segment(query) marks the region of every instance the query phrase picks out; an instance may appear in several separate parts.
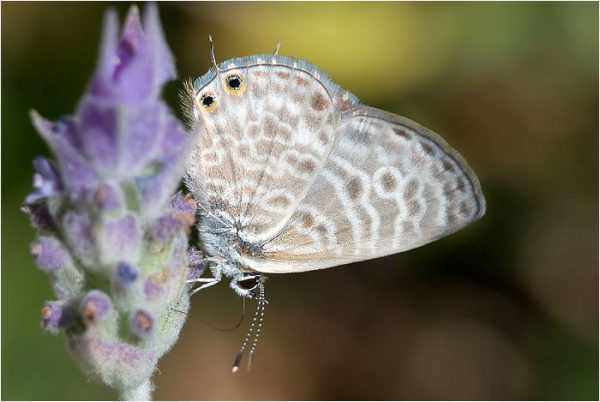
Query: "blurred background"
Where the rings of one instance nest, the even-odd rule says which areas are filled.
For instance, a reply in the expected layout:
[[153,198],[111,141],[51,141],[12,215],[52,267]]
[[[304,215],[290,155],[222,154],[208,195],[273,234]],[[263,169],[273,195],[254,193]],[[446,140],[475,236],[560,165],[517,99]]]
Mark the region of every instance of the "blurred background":
[[[232,328],[240,317],[241,303],[225,283],[193,296],[191,315],[178,343],[158,364],[156,399],[598,399],[598,135],[598,3],[419,3],[160,3],[161,20],[181,78],[201,76],[210,66],[207,34],[214,34],[217,60],[272,51],[279,40],[282,54],[311,61],[367,104],[409,117],[438,132],[467,159],[480,178],[489,208],[485,218],[444,240],[398,255],[318,272],[270,277],[268,281],[266,323],[251,373],[230,374],[249,320],[234,332],[219,332],[200,322]],[[94,69],[104,10],[113,5],[124,18],[128,3],[2,3],[2,399],[116,399],[113,392],[86,380],[65,350],[64,339],[44,333],[39,326],[39,311],[44,301],[53,298],[47,277],[36,269],[27,249],[35,234],[19,206],[32,187],[32,157],[50,153],[29,122],[28,111],[32,107],[50,119],[72,113]],[[179,81],[168,84],[164,95],[176,110]]]

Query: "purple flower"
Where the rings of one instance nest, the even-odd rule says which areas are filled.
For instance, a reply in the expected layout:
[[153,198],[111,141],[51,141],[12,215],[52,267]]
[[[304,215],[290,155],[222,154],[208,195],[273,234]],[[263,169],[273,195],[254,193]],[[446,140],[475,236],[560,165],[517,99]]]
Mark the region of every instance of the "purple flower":
[[41,324],[43,328],[52,333],[58,333],[59,331],[69,327],[74,324],[76,315],[74,310],[70,306],[63,302],[59,301],[54,301],[52,302],[47,302],[41,310]]
[[206,266],[203,254],[198,249],[192,248],[188,250],[189,269],[187,279],[191,280],[199,278],[202,274]]
[[89,93],[103,99],[122,101],[129,104],[138,105],[145,103],[150,99],[158,99],[163,83],[176,78],[173,58],[164,38],[156,7],[152,6],[147,8],[144,20],[145,31],[142,28],[137,7],[133,6],[128,13],[121,39],[117,37],[118,26],[117,17],[114,12],[110,11],[106,15],[100,58]]
[[125,262],[120,262],[116,267],[116,272],[117,282],[122,285],[128,285],[134,282],[138,278],[139,274],[136,268],[132,265]]
[[182,228],[188,228],[194,223],[195,217],[196,203],[191,194],[184,196],[180,193],[177,193],[171,200],[171,212],[158,219],[152,229],[152,233],[156,238],[164,241],[172,237],[176,232]]
[[[154,350],[142,348],[132,344],[108,339],[97,331],[89,331],[82,336],[74,335],[68,338],[68,348],[76,359],[83,366],[101,367],[104,369],[93,373],[96,380],[120,390],[124,390],[121,395],[122,400],[148,400],[153,387],[149,384],[149,379],[154,371],[159,356]],[[139,389],[149,388],[144,392]]]
[[107,183],[103,183],[99,186],[98,186],[94,194],[94,200],[97,207],[104,212],[117,210],[123,207],[123,203],[122,196],[118,190],[112,185]]
[[186,284],[188,269],[187,251],[189,228],[194,222],[196,203],[191,196],[173,195],[180,182],[187,153],[195,139],[184,132],[182,126],[159,96],[165,82],[175,78],[175,66],[161,29],[156,6],[147,6],[142,29],[137,7],[131,7],[119,39],[117,15],[111,10],[106,15],[99,60],[88,90],[80,100],[75,115],[52,122],[44,119],[36,112],[31,112],[33,124],[52,150],[56,163],[40,157],[35,160],[34,190],[25,200],[23,210],[30,214],[33,224],[41,231],[30,249],[40,268],[48,275],[59,301],[47,303],[42,312],[42,326],[51,332],[65,331],[72,354],[89,376],[118,389],[124,398],[134,395],[148,399],[152,390],[151,377],[158,360],[177,340],[189,307],[189,297]]
[[71,264],[71,258],[68,252],[60,242],[56,238],[52,237],[41,236],[32,244],[30,248],[31,253],[34,257],[40,269],[49,272],[55,271],[66,267]]
[[33,186],[35,191],[28,196],[25,201],[28,204],[33,204],[40,200],[51,197],[58,194],[62,190],[62,186],[59,175],[51,161],[42,157],[38,157],[34,159],[33,164],[36,172],[34,175],[34,182]]
[[56,123],[50,122],[44,119],[36,112],[32,110],[31,115],[32,121],[34,126],[47,143],[57,158],[58,162],[58,171],[60,175],[62,183],[68,192],[71,198],[76,199],[82,197],[89,188],[96,185],[98,178],[97,173],[86,159],[85,155],[81,154],[78,148],[80,139],[76,130],[75,123],[69,119],[64,119]]
[[135,215],[130,213],[120,218],[112,220],[106,219],[98,227],[99,237],[98,235],[99,249],[102,255],[101,261],[106,264],[110,264],[124,260],[133,260],[138,258],[143,240],[142,233],[139,222]]
[[152,316],[149,312],[142,310],[138,310],[131,316],[130,323],[131,330],[134,335],[141,339],[145,339],[152,335],[154,331],[155,327],[154,320]]
[[84,297],[81,303],[81,314],[85,322],[89,326],[96,325],[109,313],[112,308],[112,304],[109,296],[102,292],[97,290],[92,290]]
[[65,239],[69,246],[77,256],[82,263],[87,266],[93,266],[99,258],[96,246],[96,236],[94,230],[94,223],[91,216],[83,212],[78,212],[71,210],[67,210],[60,218]]
[[47,202],[41,201],[43,202],[35,202],[31,204],[24,203],[21,207],[21,211],[22,211],[30,216],[31,224],[36,228],[40,230],[53,231],[57,230],[54,220],[54,218],[51,213]]
[[177,185],[185,152],[189,147],[192,136],[188,136],[159,95],[165,82],[175,77],[173,58],[165,43],[155,6],[150,6],[144,20],[146,29],[142,29],[137,8],[132,6],[121,39],[117,39],[117,15],[111,11],[107,13],[100,58],[89,92],[81,99],[74,118],[64,118],[55,123],[47,121],[32,111],[33,124],[58,158],[58,168],[54,170],[48,162],[36,161],[36,191],[26,198],[26,204],[54,194],[64,185],[71,200],[92,199],[105,189],[110,188],[116,191],[109,195],[108,202],[118,202],[118,193],[106,180],[126,182],[134,187],[133,196],[138,208],[156,215],[168,200]]

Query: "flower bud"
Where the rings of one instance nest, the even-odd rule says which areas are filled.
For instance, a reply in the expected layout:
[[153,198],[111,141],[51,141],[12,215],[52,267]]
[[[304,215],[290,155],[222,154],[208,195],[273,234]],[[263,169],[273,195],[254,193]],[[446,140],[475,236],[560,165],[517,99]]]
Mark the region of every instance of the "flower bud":
[[76,313],[70,306],[60,301],[52,301],[46,303],[41,310],[41,324],[43,328],[52,333],[57,333],[62,330],[69,327],[75,323]]
[[125,262],[117,263],[116,269],[116,273],[117,283],[123,286],[126,286],[132,283],[137,279],[139,275],[137,269],[132,265]]
[[132,315],[130,321],[130,327],[133,334],[140,339],[146,339],[154,333],[155,326],[153,317],[149,312],[142,310],[136,310]]
[[106,183],[101,183],[97,188],[94,194],[94,201],[97,207],[103,212],[117,210],[122,207],[122,203],[119,192],[111,185]]
[[112,308],[110,298],[102,292],[97,290],[92,290],[83,298],[81,305],[81,312],[83,319],[87,326],[93,326],[100,322],[109,312]]
[[32,243],[30,250],[37,263],[38,267],[42,270],[48,272],[56,271],[71,264],[71,260],[68,252],[56,238],[45,236],[40,236],[36,242]]
[[189,264],[189,268],[187,278],[189,280],[197,279],[201,276],[206,266],[202,252],[195,248],[190,248],[187,253]]

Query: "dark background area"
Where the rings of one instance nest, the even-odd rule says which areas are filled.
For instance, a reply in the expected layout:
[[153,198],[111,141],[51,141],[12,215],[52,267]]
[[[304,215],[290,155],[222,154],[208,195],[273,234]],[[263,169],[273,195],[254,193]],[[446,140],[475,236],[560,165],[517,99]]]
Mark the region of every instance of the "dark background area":
[[[267,284],[266,323],[251,373],[230,374],[230,366],[241,344],[247,322],[234,332],[217,332],[199,321],[232,328],[239,319],[242,304],[225,283],[195,295],[190,318],[177,345],[158,364],[156,399],[598,399],[598,3],[528,3],[160,3],[161,18],[181,78],[203,75],[210,65],[207,34],[214,34],[217,60],[268,52],[281,40],[281,54],[311,61],[367,104],[409,117],[438,132],[464,156],[478,175],[489,204],[484,219],[443,240],[406,253],[324,271],[271,277]],[[104,11],[109,3],[2,3],[2,399],[114,399],[117,394],[85,379],[66,351],[63,338],[44,333],[39,326],[39,309],[53,295],[46,276],[36,269],[27,249],[35,234],[19,206],[32,187],[32,157],[50,153],[31,125],[27,112],[32,107],[49,119],[72,113],[94,69]],[[165,97],[175,110],[181,80],[167,85]],[[128,3],[114,5],[124,18]]]

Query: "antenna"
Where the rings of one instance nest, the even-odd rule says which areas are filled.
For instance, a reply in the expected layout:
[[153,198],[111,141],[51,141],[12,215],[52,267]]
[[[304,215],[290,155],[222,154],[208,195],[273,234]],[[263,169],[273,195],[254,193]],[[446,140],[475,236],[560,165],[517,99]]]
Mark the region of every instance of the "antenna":
[[209,35],[210,49],[210,57],[214,67],[218,71],[214,50],[214,44],[212,35]]
[[280,47],[281,47],[281,42],[277,42],[279,43],[276,43],[275,49],[273,53],[274,55],[278,55]]
[[[247,347],[250,338],[254,332],[255,332],[251,348],[250,349],[247,366],[247,371],[250,371],[253,358],[259,338],[262,326],[266,301],[264,294],[264,285],[261,277],[258,283],[259,289],[258,302],[256,311],[249,329],[242,345],[240,352],[236,356],[232,368],[232,373],[235,373],[239,371],[240,364]],[[256,332],[254,331],[256,326]]]
[[259,304],[260,308],[257,308],[257,313],[260,309],[260,315],[258,318],[258,325],[256,329],[256,333],[248,356],[247,371],[250,371],[252,363],[253,358],[259,338],[261,332],[263,320],[266,301],[264,295],[264,286],[261,279],[259,282]]

